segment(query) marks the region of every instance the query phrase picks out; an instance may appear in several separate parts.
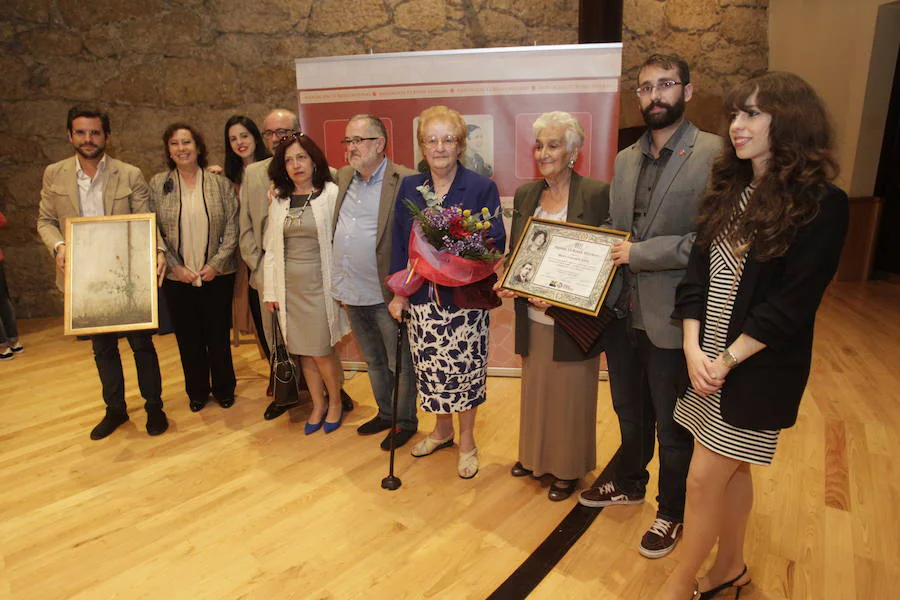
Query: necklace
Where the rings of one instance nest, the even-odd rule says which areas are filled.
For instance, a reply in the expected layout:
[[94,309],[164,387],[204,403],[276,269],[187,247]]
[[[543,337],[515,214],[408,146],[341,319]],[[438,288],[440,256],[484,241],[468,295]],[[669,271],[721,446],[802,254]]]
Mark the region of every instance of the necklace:
[[299,208],[299,212],[293,215],[290,211],[296,207],[289,206],[288,212],[285,218],[285,225],[290,226],[300,223],[307,208],[310,204],[312,196],[316,193],[314,188],[306,197],[303,203]]

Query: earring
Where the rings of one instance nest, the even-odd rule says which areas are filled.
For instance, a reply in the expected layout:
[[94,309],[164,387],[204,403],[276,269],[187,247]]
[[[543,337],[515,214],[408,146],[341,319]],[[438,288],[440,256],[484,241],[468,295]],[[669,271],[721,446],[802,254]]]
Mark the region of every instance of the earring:
[[573,168],[576,161],[575,157],[571,157],[567,164],[568,168]]

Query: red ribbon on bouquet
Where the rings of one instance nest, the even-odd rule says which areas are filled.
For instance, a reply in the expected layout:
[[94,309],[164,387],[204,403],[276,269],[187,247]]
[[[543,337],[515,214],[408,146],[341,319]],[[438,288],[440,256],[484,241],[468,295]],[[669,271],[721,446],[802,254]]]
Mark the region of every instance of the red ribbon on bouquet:
[[499,260],[490,262],[460,257],[435,248],[427,239],[422,231],[420,224],[416,222],[412,227],[409,243],[409,267],[390,275],[386,280],[388,287],[394,292],[402,296],[410,296],[422,286],[425,280],[448,287],[460,287],[483,280],[494,273],[494,268]]

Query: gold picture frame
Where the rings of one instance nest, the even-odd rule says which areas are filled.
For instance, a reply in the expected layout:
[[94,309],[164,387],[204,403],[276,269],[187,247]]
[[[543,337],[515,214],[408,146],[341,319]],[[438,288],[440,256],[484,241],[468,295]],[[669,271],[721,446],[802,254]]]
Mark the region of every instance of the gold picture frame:
[[631,238],[628,232],[572,223],[530,217],[501,278],[501,287],[524,297],[536,298],[553,305],[594,316],[599,313],[617,269],[612,260],[610,251],[613,244]]
[[64,319],[64,334],[69,335],[85,335],[153,329],[158,328],[157,245],[156,215],[152,213],[72,218],[67,220]]

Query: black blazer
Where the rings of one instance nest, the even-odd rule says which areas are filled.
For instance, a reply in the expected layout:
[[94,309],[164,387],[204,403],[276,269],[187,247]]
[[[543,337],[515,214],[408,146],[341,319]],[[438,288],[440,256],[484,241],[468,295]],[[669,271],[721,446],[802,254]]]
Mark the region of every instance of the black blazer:
[[[601,181],[584,177],[573,171],[570,182],[567,215],[567,222],[595,226],[600,226],[607,220],[609,212],[609,185]],[[516,191],[514,198],[514,214],[512,220],[510,240],[510,249],[514,249],[522,234],[529,217],[533,215],[544,187],[544,179],[520,186]],[[554,335],[553,359],[557,361],[578,361],[597,356],[603,351],[599,343],[586,355],[571,336],[560,325],[554,324]],[[527,311],[529,303],[526,299],[516,297],[515,302],[515,352],[522,356],[528,356],[528,320]]]
[[[836,272],[849,221],[849,200],[842,190],[830,185],[821,201],[817,216],[798,231],[786,255],[763,262],[756,261],[756,248],[752,245],[735,297],[732,315],[728,325],[726,344],[730,345],[742,332],[765,344],[765,348],[736,366],[727,376],[721,393],[721,414],[726,422],[737,427],[752,429],[782,429],[794,425],[810,371],[815,316],[826,287]],[[709,277],[709,252],[695,245],[691,253],[686,276],[677,289],[673,319],[698,319],[701,323],[701,340],[706,324],[705,307]]]

